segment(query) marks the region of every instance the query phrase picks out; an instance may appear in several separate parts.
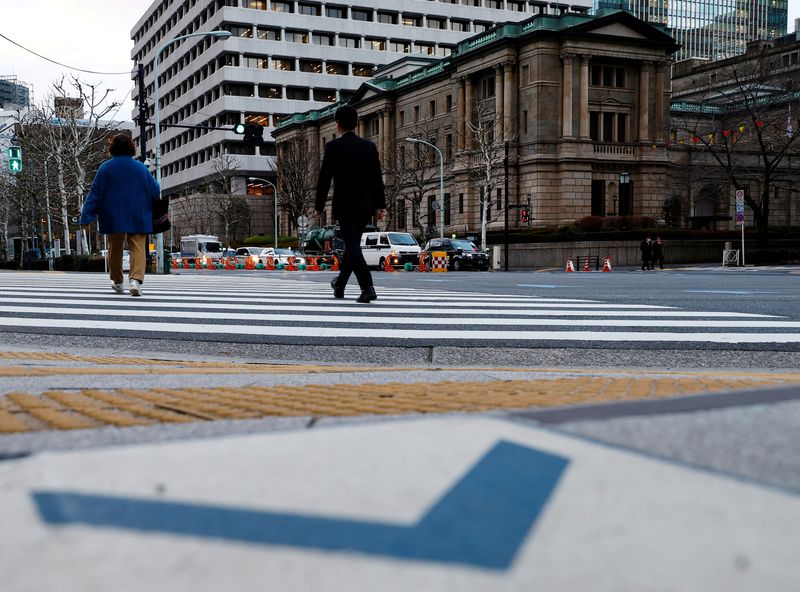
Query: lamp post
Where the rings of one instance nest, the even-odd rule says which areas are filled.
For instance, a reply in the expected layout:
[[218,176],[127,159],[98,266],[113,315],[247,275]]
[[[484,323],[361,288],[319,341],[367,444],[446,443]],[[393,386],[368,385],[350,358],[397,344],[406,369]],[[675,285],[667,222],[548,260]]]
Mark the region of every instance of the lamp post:
[[444,179],[443,156],[441,150],[433,144],[427,141],[409,137],[404,140],[413,143],[421,143],[429,146],[436,150],[439,159],[440,171],[440,200],[439,200],[441,216],[440,229],[440,238],[444,238],[444,210],[445,206],[444,201]]
[[263,182],[269,185],[273,188],[274,206],[274,245],[277,250],[278,246],[278,194],[276,186],[273,183],[266,179],[257,177],[248,177],[248,180],[254,181],[258,181]]
[[[161,163],[160,140],[160,126],[159,81],[158,66],[161,53],[167,47],[177,42],[191,37],[206,36],[219,37],[217,38],[226,39],[232,35],[229,31],[207,31],[203,32],[197,32],[179,36],[166,41],[159,45],[155,53],[153,70],[154,74],[154,114],[155,136],[155,157],[156,177],[159,187],[159,199],[161,199]],[[157,273],[163,273],[164,268],[163,241],[163,233],[159,233],[156,238],[157,244]]]
[[616,206],[618,197],[618,193],[614,193],[612,197],[613,208],[612,213],[613,216],[616,216],[617,212]]

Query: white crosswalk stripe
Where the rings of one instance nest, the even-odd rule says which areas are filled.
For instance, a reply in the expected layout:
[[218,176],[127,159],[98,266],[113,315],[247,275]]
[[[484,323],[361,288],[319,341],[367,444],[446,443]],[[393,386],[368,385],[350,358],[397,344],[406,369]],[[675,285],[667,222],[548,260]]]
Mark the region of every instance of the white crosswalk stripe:
[[616,342],[800,344],[800,323],[776,316],[722,311],[693,311],[667,306],[604,303],[596,300],[456,292],[431,289],[379,288],[379,301],[366,305],[355,303],[356,288],[348,287],[345,300],[335,300],[327,283],[306,280],[301,276],[147,276],[143,298],[112,294],[107,276],[99,274],[25,274],[1,273],[0,278],[0,331],[109,335],[162,335],[172,338],[286,343],[330,339],[394,342],[469,343],[494,341],[512,345],[527,342],[573,341]]

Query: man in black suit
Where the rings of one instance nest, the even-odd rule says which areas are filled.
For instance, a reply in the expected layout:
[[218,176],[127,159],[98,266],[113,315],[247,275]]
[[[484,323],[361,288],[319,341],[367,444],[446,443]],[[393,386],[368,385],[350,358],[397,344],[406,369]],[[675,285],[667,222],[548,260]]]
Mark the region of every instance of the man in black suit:
[[332,204],[332,217],[338,221],[344,246],[344,253],[339,275],[331,283],[336,298],[344,298],[344,289],[351,274],[354,273],[361,289],[357,302],[368,303],[377,298],[370,273],[361,250],[360,241],[366,226],[375,214],[380,221],[385,215],[385,197],[379,156],[375,144],[354,134],[358,118],[357,110],[346,104],[336,110],[335,119],[340,137],[327,144],[320,171],[316,192],[315,208],[318,220],[325,206],[332,179],[334,184]]

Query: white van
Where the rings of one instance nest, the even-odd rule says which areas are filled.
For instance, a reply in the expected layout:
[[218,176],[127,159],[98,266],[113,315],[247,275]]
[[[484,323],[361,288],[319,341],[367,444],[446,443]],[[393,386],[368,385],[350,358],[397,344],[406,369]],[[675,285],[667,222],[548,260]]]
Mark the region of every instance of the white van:
[[190,264],[194,264],[197,259],[209,261],[216,261],[222,257],[224,251],[222,245],[217,237],[212,235],[189,235],[181,238],[181,255]]
[[368,266],[384,269],[387,258],[393,267],[402,267],[407,263],[412,263],[415,267],[419,261],[420,247],[413,235],[403,232],[364,232],[361,238],[361,246],[364,257]]

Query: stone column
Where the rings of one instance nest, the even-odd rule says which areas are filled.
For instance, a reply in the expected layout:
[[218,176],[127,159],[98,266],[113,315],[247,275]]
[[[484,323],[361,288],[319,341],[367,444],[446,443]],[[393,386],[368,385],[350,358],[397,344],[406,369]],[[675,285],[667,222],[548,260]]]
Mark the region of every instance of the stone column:
[[513,63],[508,62],[503,64],[504,76],[504,96],[503,115],[504,113],[503,125],[504,139],[509,140],[514,134],[514,127],[513,122],[516,121],[514,109],[514,100],[516,93],[514,83],[514,76]]
[[457,137],[456,145],[458,150],[460,151],[464,149],[465,141],[465,92],[465,82],[463,78],[458,79],[457,102],[457,119],[456,123]]
[[381,116],[382,151],[381,157],[382,161],[386,161],[392,148],[391,110],[387,108],[382,111]]
[[573,138],[573,111],[572,107],[573,95],[573,54],[562,54],[563,69],[562,92],[562,138]]
[[655,139],[658,143],[664,140],[664,93],[665,64],[661,63],[656,66],[655,93]]
[[[473,125],[473,89],[471,80],[467,77],[465,80],[465,114],[464,119]],[[468,150],[472,148],[472,132],[465,122],[464,148]]]
[[496,127],[495,132],[495,136],[499,138],[505,138],[505,122],[506,114],[504,111],[504,84],[503,79],[504,75],[503,70],[503,65],[497,65],[494,67],[495,73],[495,121]]
[[639,93],[639,142],[645,142],[649,140],[649,132],[648,128],[649,116],[649,86],[650,62],[645,61],[641,63],[640,70]]
[[588,140],[590,137],[589,96],[589,67],[591,55],[583,55],[581,58],[580,81],[580,86],[579,95],[580,99],[579,112],[579,119],[580,123],[579,136],[582,140]]

